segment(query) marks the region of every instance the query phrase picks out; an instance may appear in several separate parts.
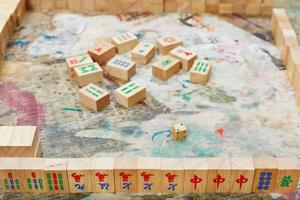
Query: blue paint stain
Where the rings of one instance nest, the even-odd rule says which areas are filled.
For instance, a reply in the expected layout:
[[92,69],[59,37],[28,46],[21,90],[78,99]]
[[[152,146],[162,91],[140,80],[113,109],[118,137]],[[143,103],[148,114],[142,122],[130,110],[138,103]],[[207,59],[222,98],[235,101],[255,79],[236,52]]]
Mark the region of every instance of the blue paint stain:
[[121,133],[121,134],[130,135],[137,136],[141,135],[145,133],[139,126],[125,126],[120,129]]
[[27,42],[22,40],[16,40],[15,43],[16,45],[22,48],[26,46]]
[[138,39],[142,39],[144,36],[144,34],[142,33],[137,33],[135,34]]
[[190,82],[186,80],[182,82],[179,83],[181,84],[183,88],[187,88],[189,87],[185,84]]
[[105,121],[102,126],[102,128],[106,130],[110,130],[110,125],[108,121]]
[[61,51],[56,51],[57,54],[65,54]]
[[152,141],[154,141],[155,137],[162,134],[167,133],[168,133],[170,136],[171,132],[170,130],[161,130],[163,131],[155,132],[152,137]]
[[50,40],[59,38],[55,35],[51,35],[45,34],[43,35],[44,39]]

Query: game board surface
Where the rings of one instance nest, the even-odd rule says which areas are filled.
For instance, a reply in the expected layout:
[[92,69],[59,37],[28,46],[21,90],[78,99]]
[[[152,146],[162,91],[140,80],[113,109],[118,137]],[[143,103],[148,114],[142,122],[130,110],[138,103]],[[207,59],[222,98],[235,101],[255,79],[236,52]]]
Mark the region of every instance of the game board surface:
[[[280,156],[300,156],[300,114],[297,108],[293,91],[287,80],[286,73],[279,61],[279,51],[270,41],[270,34],[267,30],[270,23],[270,19],[247,19],[239,17],[224,18],[208,15],[203,17],[175,14],[167,14],[158,16],[146,15],[137,16],[85,15],[62,13],[28,13],[22,25],[18,29],[10,42],[4,65],[1,70],[0,81],[0,125],[37,125],[40,131],[44,157],[104,157],[135,156],[171,157],[251,156],[271,155]],[[131,79],[145,85],[148,93],[147,100],[143,103],[128,109],[116,104],[113,99],[110,106],[100,112],[93,112],[80,105],[77,94],[77,86],[68,76],[64,58],[84,52],[96,42],[126,31],[130,31],[137,35],[140,40],[154,43],[159,36],[166,34],[175,34],[183,39],[185,46],[197,53],[200,58],[204,58],[213,63],[212,76],[207,86],[195,85],[189,82],[188,73],[181,71],[165,83],[151,76],[151,65],[138,65],[137,74]],[[112,198],[118,199],[133,198],[145,198],[140,195],[86,194],[85,195],[47,196],[49,198],[71,198],[75,199]],[[277,195],[262,194],[236,195],[189,195],[185,198],[207,199],[221,197],[229,199],[254,198],[263,199],[276,198]],[[175,123],[184,123],[189,129],[187,139],[179,142],[172,141],[171,126]],[[119,85],[108,78],[101,86],[112,93]],[[16,198],[32,198],[25,194],[8,196]],[[215,132],[221,127],[224,131],[224,139]],[[147,198],[157,198],[157,196],[147,196]],[[163,199],[172,195],[159,197]],[[157,55],[153,62],[161,56]],[[7,194],[0,197],[6,199]],[[125,56],[130,57],[128,52]],[[185,195],[175,197],[180,198]]]

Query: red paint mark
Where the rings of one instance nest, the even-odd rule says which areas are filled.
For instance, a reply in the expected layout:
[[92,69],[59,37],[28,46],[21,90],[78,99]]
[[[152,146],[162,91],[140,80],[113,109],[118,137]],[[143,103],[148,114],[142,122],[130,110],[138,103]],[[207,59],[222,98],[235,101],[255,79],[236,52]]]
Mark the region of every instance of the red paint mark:
[[216,134],[222,138],[222,142],[223,141],[224,135],[224,129],[222,128],[217,128],[216,130]]
[[224,53],[225,49],[223,48],[219,48],[218,51],[220,53]]
[[121,15],[119,14],[117,14],[116,17],[121,21],[123,21],[123,19]]
[[38,103],[33,93],[32,92],[24,91],[20,90],[15,84],[11,83],[5,83],[0,85],[0,99],[3,103],[17,114],[17,125],[26,125],[37,126],[40,131],[43,124],[44,123],[45,123],[44,109],[42,105],[43,104]]

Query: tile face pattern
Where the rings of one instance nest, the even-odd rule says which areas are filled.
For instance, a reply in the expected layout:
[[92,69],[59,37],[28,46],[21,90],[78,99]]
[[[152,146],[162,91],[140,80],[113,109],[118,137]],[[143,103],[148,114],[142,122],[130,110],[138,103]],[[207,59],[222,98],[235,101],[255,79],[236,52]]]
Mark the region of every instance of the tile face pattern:
[[252,188],[252,192],[273,192],[276,183],[277,171],[278,171],[276,162],[274,158],[272,157],[257,157],[259,158],[254,158],[254,162],[255,172],[253,187]]

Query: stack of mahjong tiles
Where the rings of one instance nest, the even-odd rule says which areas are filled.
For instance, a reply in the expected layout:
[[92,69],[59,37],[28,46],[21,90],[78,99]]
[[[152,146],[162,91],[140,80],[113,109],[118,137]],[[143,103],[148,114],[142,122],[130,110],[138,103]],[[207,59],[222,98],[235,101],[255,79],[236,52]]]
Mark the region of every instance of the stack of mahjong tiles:
[[13,35],[15,27],[17,27],[21,22],[23,20],[26,9],[26,1],[24,0],[1,0],[0,3],[0,59],[4,57],[7,46],[7,44],[11,36]]
[[[199,60],[197,54],[183,46],[183,42],[179,37],[172,35],[167,35],[157,39],[156,45],[138,40],[137,36],[129,32],[125,32],[111,37],[109,41],[100,41],[93,47],[89,49],[87,54],[80,55],[66,59],[69,74],[74,80],[80,88],[79,91],[79,99],[82,104],[91,109],[98,111],[110,105],[110,93],[98,85],[102,82],[104,77],[121,85],[114,93],[115,99],[117,103],[127,108],[132,106],[146,99],[146,88],[140,84],[130,79],[136,74],[137,68],[137,64],[143,65],[147,65],[155,56],[157,48],[162,57],[152,64],[152,76],[166,81],[174,75],[179,72],[181,68],[185,71],[190,73],[190,79],[192,83],[199,84],[207,84],[211,73],[212,65],[204,60]],[[131,50],[131,59],[123,55],[115,55],[125,53]]]
[[41,142],[39,137],[38,134],[37,128],[34,126],[0,126],[0,157],[37,157],[41,155]]
[[293,87],[295,92],[296,100],[299,107],[300,105],[300,48],[299,43],[296,32],[293,27],[285,10],[286,9],[273,9],[272,18],[272,34],[276,44],[280,51],[283,65],[287,66],[286,67],[288,79],[290,83]]

